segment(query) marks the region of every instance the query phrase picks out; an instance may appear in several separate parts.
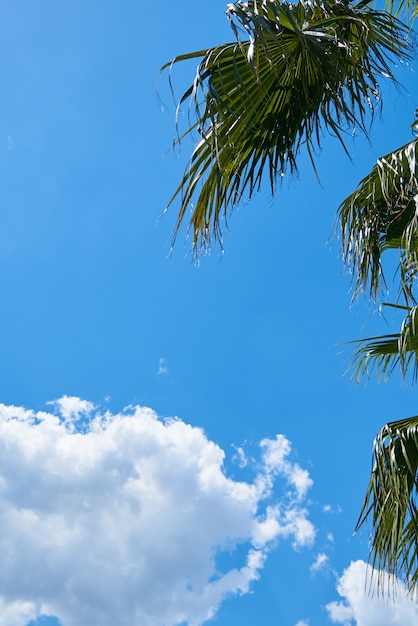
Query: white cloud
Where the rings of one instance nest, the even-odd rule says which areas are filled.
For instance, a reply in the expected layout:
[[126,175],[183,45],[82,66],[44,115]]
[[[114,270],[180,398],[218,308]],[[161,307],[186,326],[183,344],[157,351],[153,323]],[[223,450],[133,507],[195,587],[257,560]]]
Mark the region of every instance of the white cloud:
[[237,463],[240,468],[243,468],[247,466],[249,462],[247,458],[244,450],[242,447],[238,447],[234,445],[232,445],[236,452],[232,458],[233,461]]
[[329,562],[329,557],[324,553],[319,553],[316,557],[314,562],[310,568],[310,572],[313,574],[316,574],[323,570],[328,568]]
[[342,511],[341,507],[339,505],[335,506],[329,505],[331,504],[327,504],[322,507],[325,513],[340,514]]
[[[315,532],[301,501],[312,479],[289,460],[291,445],[284,436],[262,441],[262,462],[252,482],[240,482],[227,477],[223,469],[224,452],[199,429],[178,420],[160,420],[150,408],[131,407],[118,414],[100,411],[87,401],[66,396],[50,404],[52,412],[36,412],[19,407],[0,405],[0,626],[23,626],[41,614],[55,615],[64,626],[127,626],[136,623],[146,626],[173,626],[186,623],[197,626],[213,616],[225,597],[247,593],[259,577],[269,550],[281,539],[289,539],[296,548],[312,543]],[[240,558],[235,567],[225,571],[217,567],[218,557],[226,550],[229,554],[239,547]],[[274,481],[280,478],[285,482],[284,492],[278,501],[273,498]]]
[[168,374],[169,371],[166,360],[164,358],[160,358],[159,361],[159,365],[157,373],[159,375],[163,375]]
[[[338,581],[337,590],[343,600],[329,603],[326,608],[332,622],[346,626],[416,626],[418,622],[418,605],[409,597],[403,584],[399,582],[396,595],[387,596],[377,592],[377,572],[363,561],[359,560],[350,564]],[[387,586],[387,577],[383,584]]]
[[46,403],[49,405],[55,407],[60,416],[66,421],[72,422],[74,423],[84,416],[90,416],[95,408],[91,402],[72,396],[64,396],[57,400]]
[[263,450],[263,460],[265,468],[268,473],[280,473],[286,476],[295,489],[299,499],[304,498],[309,488],[312,486],[313,482],[307,471],[302,469],[298,464],[289,462],[288,457],[291,450],[291,444],[285,436],[278,434],[274,440],[268,439],[262,440],[260,444]]
[[305,620],[300,620],[302,621],[298,621],[298,623],[294,625],[296,626],[309,626],[309,622]]
[[0,626],[26,626],[31,621],[37,618],[38,614],[36,607],[33,602],[15,601],[6,601],[2,598],[0,598]]

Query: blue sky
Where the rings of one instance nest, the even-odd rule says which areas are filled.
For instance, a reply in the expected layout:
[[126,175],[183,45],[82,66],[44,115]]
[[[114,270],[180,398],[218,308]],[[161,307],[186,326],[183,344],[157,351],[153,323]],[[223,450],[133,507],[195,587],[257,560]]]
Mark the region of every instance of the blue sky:
[[[180,233],[173,254],[169,254],[176,207],[158,219],[179,180],[191,146],[172,152],[175,110],[166,75],[158,76],[159,67],[177,55],[231,40],[223,1],[163,2],[146,10],[138,2],[24,1],[0,7],[0,53],[2,93],[0,108],[0,348],[0,438],[2,442],[0,626],[54,625],[78,626],[207,624],[253,626],[327,626],[333,623],[369,626],[416,623],[416,611],[400,593],[394,610],[365,595],[362,583],[367,557],[367,536],[352,537],[370,471],[372,439],[384,422],[416,414],[415,390],[395,376],[386,384],[354,385],[345,374],[347,356],[338,343],[389,330],[377,314],[363,327],[375,309],[362,301],[350,307],[349,279],[340,262],[338,243],[329,244],[336,209],[379,156],[409,141],[414,108],[418,105],[413,68],[399,68],[410,97],[385,86],[384,116],[374,123],[371,147],[361,135],[351,139],[352,163],[333,139],[325,140],[318,161],[320,186],[305,155],[301,155],[299,179],[285,182],[273,201],[265,190],[230,217],[223,256],[216,248],[196,266],[191,259],[185,230]],[[174,69],[172,77],[177,96],[193,80],[194,64]]]

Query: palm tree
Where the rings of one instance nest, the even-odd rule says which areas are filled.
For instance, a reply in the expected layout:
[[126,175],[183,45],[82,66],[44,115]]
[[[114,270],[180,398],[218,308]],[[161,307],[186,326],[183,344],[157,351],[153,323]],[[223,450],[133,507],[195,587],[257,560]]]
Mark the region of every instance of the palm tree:
[[[354,297],[363,291],[375,300],[387,288],[382,263],[382,256],[389,250],[399,250],[398,273],[400,285],[397,303],[383,303],[382,307],[392,307],[405,313],[400,333],[358,340],[353,360],[354,377],[357,381],[376,370],[379,378],[386,377],[399,367],[404,378],[412,369],[412,377],[415,381],[418,376],[418,307],[413,291],[418,272],[418,138],[380,159],[371,171],[359,184],[357,188],[339,207],[337,218],[341,233],[343,259],[354,281]],[[415,132],[418,120],[411,125]],[[402,298],[405,304],[399,303]]]
[[[201,59],[193,83],[180,99],[177,112],[187,104],[189,126],[183,131],[178,126],[178,142],[190,135],[197,135],[197,143],[180,183],[169,202],[181,201],[172,242],[191,207],[190,224],[195,255],[210,246],[212,238],[222,246],[221,223],[245,196],[249,199],[260,187],[263,176],[267,176],[272,195],[285,172],[296,173],[298,154],[305,146],[315,169],[314,156],[325,130],[337,137],[346,151],[345,134],[357,127],[367,135],[367,125],[381,105],[379,82],[384,77],[396,82],[391,62],[409,58],[411,50],[409,39],[410,27],[398,19],[398,14],[406,12],[410,25],[418,11],[415,0],[389,0],[386,10],[374,9],[370,0],[300,0],[296,3],[273,0],[251,0],[228,5],[227,13],[234,35],[232,43],[180,56],[166,67],[191,59]],[[342,231],[343,258],[354,275],[355,294],[364,291],[376,299],[385,285],[381,257],[388,248],[399,249],[400,300],[391,305],[406,310],[400,334],[360,340],[354,358],[356,379],[376,369],[381,376],[389,375],[398,365],[404,375],[412,364],[414,377],[418,376],[418,308],[413,295],[414,280],[418,273],[417,244],[418,232],[417,139],[405,146],[381,159],[352,195],[343,202],[338,213]],[[371,562],[379,567],[404,577],[412,590],[418,587],[418,517],[416,509],[418,456],[418,417],[386,425],[376,438],[372,474],[357,529],[372,517]]]
[[259,189],[263,175],[267,175],[272,193],[287,169],[291,174],[297,170],[297,157],[302,145],[306,147],[314,164],[314,151],[319,145],[324,130],[336,136],[345,148],[344,133],[357,127],[367,134],[366,123],[380,105],[379,80],[384,76],[396,82],[392,69],[392,61],[409,58],[408,28],[390,13],[373,9],[369,0],[352,3],[347,0],[300,0],[296,3],[281,2],[276,0],[254,0],[229,4],[227,12],[235,37],[235,42],[177,57],[167,67],[182,61],[201,58],[193,83],[180,99],[179,109],[188,102],[190,124],[182,134],[179,129],[179,141],[188,135],[196,133],[198,141],[182,179],[168,205],[180,197],[180,207],[175,231],[176,235],[189,209],[193,205],[190,227],[193,232],[193,248],[195,253],[209,246],[212,237],[222,245],[221,221],[240,201],[244,193],[250,198]]
[[418,512],[417,503],[418,477],[418,415],[410,418],[387,424],[379,433],[374,443],[372,472],[363,507],[356,528],[357,532],[372,517],[372,528],[370,558],[372,564],[381,574],[378,582],[382,584],[384,571],[404,579],[412,594],[418,590]]
[[[341,227],[343,257],[354,278],[354,295],[366,290],[375,299],[385,284],[382,261],[383,254],[390,249],[398,249],[400,286],[397,302],[383,304],[406,312],[399,333],[364,339],[357,342],[353,359],[354,379],[359,380],[376,370],[379,377],[386,377],[399,368],[403,377],[412,372],[413,382],[418,378],[418,306],[413,292],[418,272],[418,138],[378,160],[371,172],[361,181],[358,187],[341,205],[338,212],[338,219]],[[372,526],[370,559],[375,567],[405,579],[411,592],[418,590],[418,417],[414,417],[390,423],[383,427],[375,439],[373,453],[373,467],[362,510],[357,525],[357,531],[372,517]],[[418,119],[411,126],[416,132]],[[405,304],[398,302],[402,297]]]
[[[338,221],[341,227],[343,259],[351,274],[356,277],[354,296],[363,290],[375,299],[385,284],[381,260],[383,252],[389,249],[398,249],[400,253],[399,265],[402,290],[407,302],[413,301],[411,289],[418,269],[417,245],[418,221],[418,139],[415,140],[379,159],[371,171],[359,184],[356,190],[341,203],[338,212]],[[411,125],[415,132],[418,119]]]

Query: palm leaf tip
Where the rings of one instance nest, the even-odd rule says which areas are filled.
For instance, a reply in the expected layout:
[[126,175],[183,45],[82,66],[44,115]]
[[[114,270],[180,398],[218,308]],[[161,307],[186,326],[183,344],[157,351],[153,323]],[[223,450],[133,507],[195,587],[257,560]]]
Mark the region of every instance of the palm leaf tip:
[[412,369],[412,382],[416,381],[418,377],[418,306],[411,307],[385,303],[388,306],[406,311],[399,333],[368,338],[355,341],[355,350],[349,368],[352,372],[352,379],[359,382],[365,377],[369,377],[376,372],[379,380],[386,380],[395,370],[399,370],[403,380]]
[[418,140],[414,138],[412,142],[379,159],[371,171],[359,184],[356,190],[339,207],[337,220],[341,231],[343,259],[353,278],[355,287],[354,291],[355,295],[362,291],[376,298],[379,292],[386,287],[382,266],[382,255],[388,248],[399,249],[399,264],[404,294],[410,300],[412,282],[418,271],[418,221],[417,217],[418,197]]
[[277,181],[286,171],[295,172],[299,149],[305,144],[311,156],[325,129],[337,136],[344,145],[343,135],[347,128],[359,127],[366,133],[366,119],[374,104],[379,106],[378,83],[383,74],[394,80],[390,60],[409,57],[406,28],[403,24],[385,12],[374,10],[362,2],[357,6],[335,0],[325,3],[319,1],[291,3],[274,1],[254,0],[229,4],[227,11],[235,37],[235,42],[177,58],[175,62],[202,56],[193,84],[180,99],[179,107],[187,103],[193,119],[182,137],[195,132],[199,139],[180,183],[168,204],[180,199],[180,208],[175,229],[176,233],[192,206],[190,225],[195,250],[208,246],[212,237],[218,238],[221,221],[241,200],[244,195],[249,199],[260,187],[263,177],[267,174],[271,192],[275,192]]
[[417,540],[418,524],[417,494],[418,489],[418,416],[387,424],[379,433],[374,442],[373,455],[373,468],[364,503],[356,528],[356,532],[371,518],[371,535],[370,562],[381,572],[385,571],[405,581],[411,593],[418,592],[418,544]]

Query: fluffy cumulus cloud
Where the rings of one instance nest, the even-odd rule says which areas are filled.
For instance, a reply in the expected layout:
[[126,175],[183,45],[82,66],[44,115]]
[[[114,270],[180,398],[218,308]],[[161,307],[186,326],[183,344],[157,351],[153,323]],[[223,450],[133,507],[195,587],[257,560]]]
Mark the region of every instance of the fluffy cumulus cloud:
[[[407,594],[405,587],[399,581],[396,587],[396,594],[389,597],[377,591],[377,572],[363,561],[359,560],[351,563],[338,581],[337,590],[343,600],[330,603],[326,607],[330,618],[332,622],[346,626],[418,626],[418,606]],[[390,583],[387,579],[383,581],[383,589],[391,589]]]
[[[224,452],[200,430],[176,419],[162,420],[150,409],[132,406],[118,414],[102,412],[87,401],[66,397],[49,404],[47,412],[36,412],[19,407],[0,405],[0,626],[24,626],[41,614],[55,615],[64,626],[127,626],[136,623],[146,626],[173,626],[185,623],[196,626],[211,618],[226,597],[247,593],[259,577],[269,550],[284,538],[298,548],[313,542],[315,532],[304,504],[311,480],[306,472],[290,460],[291,445],[283,435],[261,442],[260,457],[251,482],[232,480],[224,470]],[[233,554],[237,548],[236,565],[223,570],[221,554]],[[282,481],[281,495],[277,498],[277,482]]]

